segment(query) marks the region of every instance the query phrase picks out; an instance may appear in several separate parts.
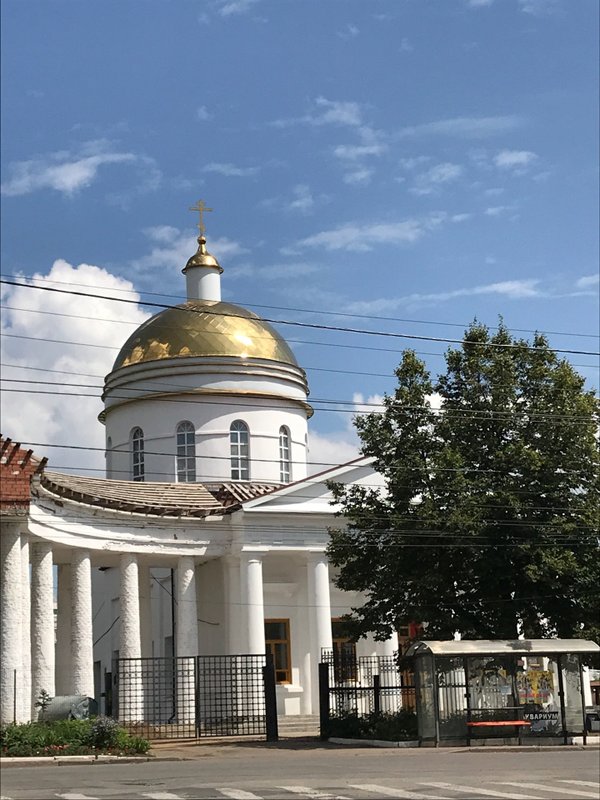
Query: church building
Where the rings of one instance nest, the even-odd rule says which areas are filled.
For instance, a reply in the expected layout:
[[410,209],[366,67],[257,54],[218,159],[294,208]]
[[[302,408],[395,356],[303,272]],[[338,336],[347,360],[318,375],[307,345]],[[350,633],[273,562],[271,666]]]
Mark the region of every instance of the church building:
[[[100,421],[106,429],[106,479],[56,473],[29,457],[25,465],[33,476],[30,500],[2,509],[2,722],[34,718],[39,694],[93,696],[103,705],[104,677],[116,659],[271,653],[274,659],[278,710],[281,715],[318,714],[318,665],[322,651],[345,645],[339,620],[361,597],[335,588],[326,554],[329,527],[341,525],[326,482],[382,485],[366,457],[311,475],[308,468],[310,402],[306,375],[282,335],[253,312],[221,300],[221,264],[206,249],[201,205],[199,247],[184,267],[188,301],[163,310],[142,324],[125,342],[105,380]],[[392,655],[398,645],[396,637],[385,642],[364,639],[355,644],[358,655]],[[26,453],[9,442],[3,455],[3,470],[8,453],[17,473]]]

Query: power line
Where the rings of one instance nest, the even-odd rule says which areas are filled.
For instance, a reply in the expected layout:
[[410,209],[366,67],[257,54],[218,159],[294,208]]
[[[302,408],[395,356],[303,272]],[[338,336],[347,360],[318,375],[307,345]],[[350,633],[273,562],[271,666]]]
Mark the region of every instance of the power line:
[[[324,330],[370,336],[377,336],[406,340],[429,341],[447,344],[455,344],[496,348],[505,350],[510,349],[538,349],[527,344],[517,343],[504,344],[487,341],[481,342],[458,339],[392,332],[376,331],[365,329],[320,324],[264,317],[260,321],[274,324],[285,325],[318,330]],[[10,281],[0,280],[4,284],[24,287],[36,290],[111,301],[139,305],[138,301],[102,295],[94,295],[90,293],[59,289],[52,287],[38,286]],[[153,302],[149,302],[144,305],[164,309],[176,309],[186,313],[196,313],[211,314],[210,308],[199,310],[192,308],[186,308]],[[547,350],[555,353],[600,356],[600,352],[547,347]],[[216,312],[216,315],[247,319],[244,315]]]
[[[506,474],[505,470],[499,469],[482,469],[469,467],[459,468],[449,468],[426,464],[420,467],[406,467],[407,470],[413,472],[418,471],[469,474]],[[29,447],[51,448],[106,453],[106,448],[77,445],[70,445],[23,441],[19,444]],[[144,449],[144,456],[150,455],[163,457],[176,458],[175,452],[163,452]],[[211,460],[230,461],[231,457],[227,455],[223,456],[213,455],[201,455],[202,460]],[[251,461],[258,463],[279,464],[279,459],[252,458]],[[114,455],[131,455],[133,451],[129,447],[125,449],[109,451]],[[313,466],[339,467],[343,465],[324,462],[311,462]],[[581,469],[561,469],[561,474],[581,474]],[[290,464],[305,464],[306,462],[291,461]],[[266,484],[271,481],[261,481]]]
[[[239,305],[248,305],[257,308],[297,313],[316,314],[327,316],[367,319],[414,324],[433,325],[448,327],[468,328],[469,324],[398,317],[391,317],[373,314],[361,314],[354,312],[333,311],[324,309],[310,309],[249,303],[240,300]],[[555,331],[515,328],[509,329],[519,333],[567,336],[586,338],[600,339],[600,335],[575,332]],[[116,292],[156,297],[163,297],[181,301],[188,299],[182,295],[173,295],[164,293],[119,289],[110,289]],[[58,285],[78,286],[88,288],[103,288],[103,287],[45,279],[37,276],[36,281]],[[7,275],[3,278],[11,278],[16,282],[23,277],[19,275]],[[491,330],[499,330],[498,326],[487,326]],[[27,286],[30,285],[19,282],[14,285]],[[141,298],[138,305],[147,305]]]
[[[407,406],[394,410],[396,414],[412,415],[418,411],[438,416],[452,416],[467,417],[477,421],[504,421],[515,419],[538,421],[543,420],[551,420],[553,425],[568,422],[575,426],[584,427],[594,422],[587,415],[559,414],[532,411],[527,409],[506,411],[489,409],[453,408],[432,409],[425,406]],[[385,406],[381,404],[340,400],[334,400],[313,398],[310,406],[316,411],[343,414],[350,414],[358,416],[383,410]],[[157,390],[142,390],[120,386],[118,390],[111,391],[111,398],[128,401],[150,399],[154,402],[181,404],[189,402],[175,397],[156,397]],[[39,389],[15,388],[3,388],[5,393],[17,393],[33,395],[78,397],[100,399],[97,394],[88,394],[81,392],[65,392]],[[206,400],[204,394],[195,392],[191,386],[180,393],[202,398],[203,405],[220,405],[231,407],[248,408],[247,404],[227,399]],[[373,412],[364,412],[356,408],[338,408],[344,405],[350,405],[373,408]],[[10,379],[3,382],[18,383],[39,384],[44,382]],[[270,403],[254,402],[253,407],[271,408]],[[51,383],[50,385],[76,386],[76,384],[59,384]],[[118,394],[126,391],[136,394]],[[86,386],[90,389],[103,387]]]

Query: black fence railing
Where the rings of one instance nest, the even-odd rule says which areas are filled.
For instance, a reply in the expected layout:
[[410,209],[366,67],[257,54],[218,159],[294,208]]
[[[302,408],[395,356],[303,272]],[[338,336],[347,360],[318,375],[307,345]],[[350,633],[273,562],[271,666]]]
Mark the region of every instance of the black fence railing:
[[416,711],[415,690],[412,673],[400,670],[395,656],[358,657],[351,653],[323,649],[319,672],[321,729],[325,730],[329,719],[349,714],[364,716],[376,712],[395,714],[401,711]]
[[112,715],[131,731],[150,739],[264,735],[270,740],[277,740],[277,717],[274,667],[270,657],[255,655],[201,656],[128,659],[118,659],[113,666],[112,695],[111,699]]

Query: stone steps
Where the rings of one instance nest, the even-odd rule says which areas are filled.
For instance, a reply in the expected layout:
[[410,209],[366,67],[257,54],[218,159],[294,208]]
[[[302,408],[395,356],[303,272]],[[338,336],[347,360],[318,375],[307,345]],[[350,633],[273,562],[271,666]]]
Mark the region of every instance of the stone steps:
[[279,735],[284,737],[295,736],[318,736],[320,731],[318,715],[294,715],[290,716],[278,716],[278,725]]

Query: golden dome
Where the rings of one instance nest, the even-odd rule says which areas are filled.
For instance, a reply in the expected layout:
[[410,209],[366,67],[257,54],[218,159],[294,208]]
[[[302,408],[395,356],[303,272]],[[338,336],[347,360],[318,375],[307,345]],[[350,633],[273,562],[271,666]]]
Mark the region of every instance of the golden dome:
[[140,363],[164,359],[205,356],[267,359],[298,366],[296,359],[283,337],[251,311],[229,303],[207,300],[192,300],[178,306],[164,310],[142,324],[130,337],[122,348],[113,366],[113,370]]

